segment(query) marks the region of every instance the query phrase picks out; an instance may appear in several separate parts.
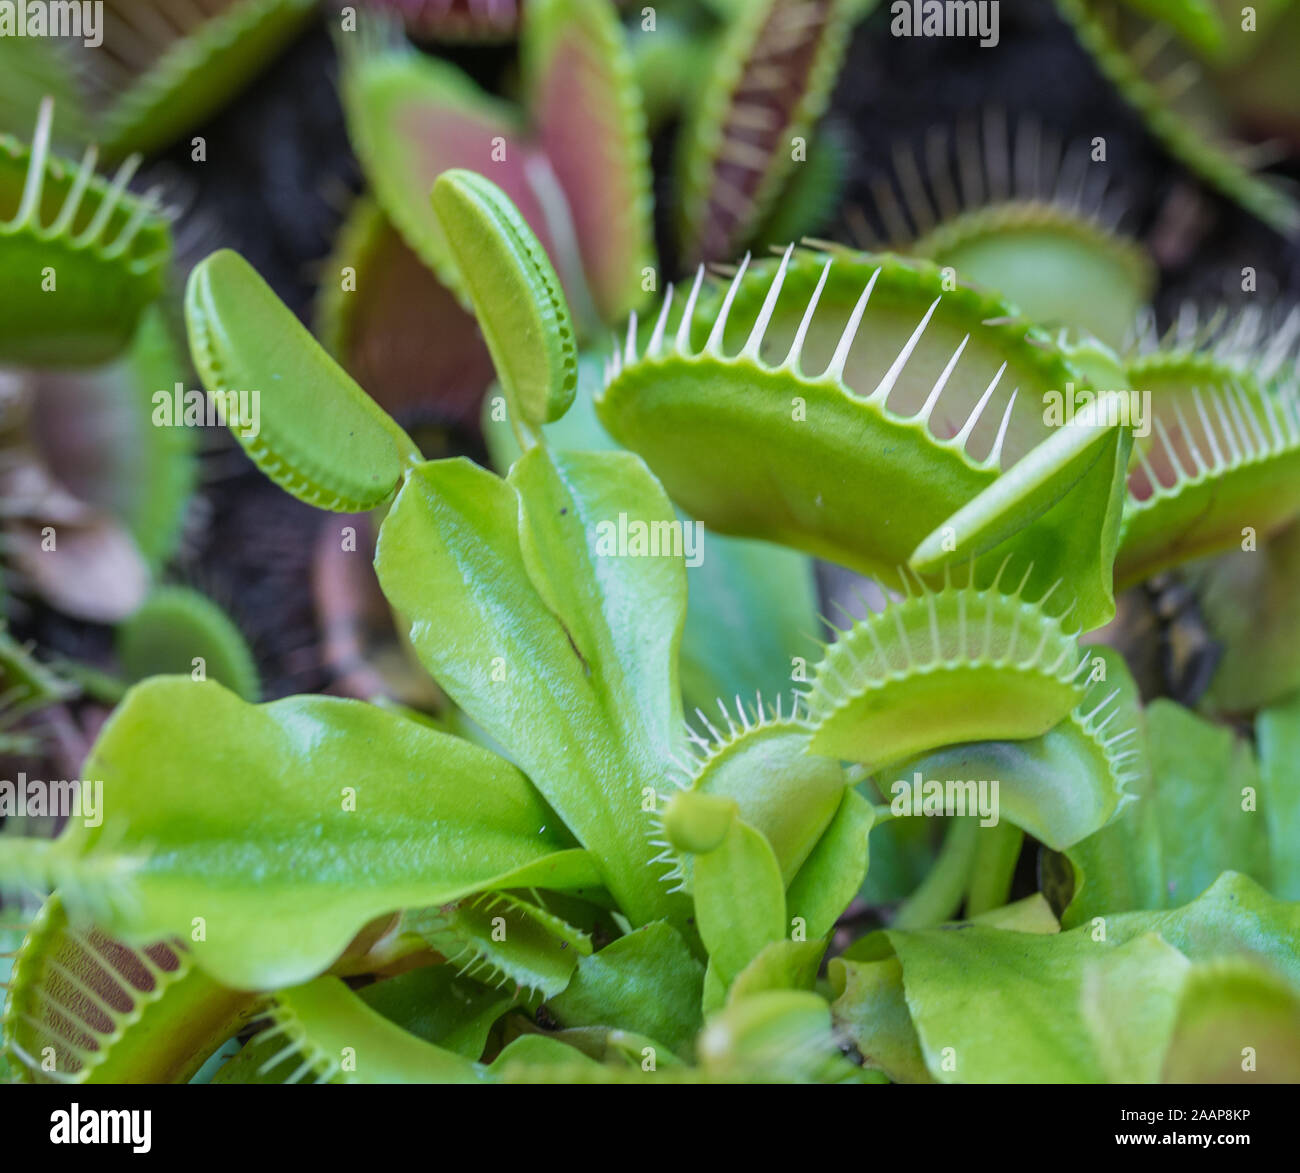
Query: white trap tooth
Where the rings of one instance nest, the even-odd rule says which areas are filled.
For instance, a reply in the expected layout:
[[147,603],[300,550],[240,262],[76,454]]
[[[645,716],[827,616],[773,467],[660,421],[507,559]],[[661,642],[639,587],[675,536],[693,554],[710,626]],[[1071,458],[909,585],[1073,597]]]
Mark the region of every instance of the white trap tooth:
[[964,425],[951,442],[957,447],[964,449],[987,404],[999,383],[1007,367],[1005,361],[996,373]]
[[853,343],[855,339],[872,292],[881,272],[879,267],[872,274],[852,312],[825,373],[824,377],[839,380],[842,376]]
[[751,259],[751,254],[747,252],[740,265],[727,291],[721,309],[705,346],[707,352],[717,356],[721,356],[722,341],[731,308]]
[[785,251],[779,267],[770,287],[747,343],[742,352],[743,357],[757,358],[765,334],[773,314],[786,277],[789,263],[794,247],[792,242]]
[[998,433],[993,446],[985,463],[991,467],[1000,467],[1001,457],[1006,435],[1008,431],[1019,389],[1016,388],[1010,397],[999,427]]
[[92,144],[86,150],[70,191],[57,219],[48,232],[51,237],[61,235],[71,228],[89,183],[94,174],[98,153],[98,147]]
[[[886,401],[929,323],[942,298],[936,298],[930,306],[922,319],[869,398],[873,402],[882,402]],[[847,359],[847,347],[843,356]]]
[[121,165],[115,177],[107,197],[100,206],[95,216],[80,236],[75,239],[78,244],[97,240],[104,231],[122,199],[129,183],[142,161],[142,156],[137,153],[127,158]]
[[690,342],[690,335],[696,305],[705,274],[705,266],[700,264],[680,321],[674,344],[677,352],[684,355],[689,354]]
[[653,358],[659,356],[661,349],[674,296],[674,285],[670,282],[666,290],[662,307],[647,349],[647,356]]
[[634,364],[637,359],[636,346],[638,323],[636,311],[632,311],[629,317],[627,330],[625,360],[628,365]]
[[821,296],[828,278],[833,259],[828,258],[822,270],[819,280],[802,318],[784,365],[786,369],[799,371],[803,346]]
[[925,402],[915,418],[922,422],[927,422],[970,339],[968,332],[956,349],[938,378]]

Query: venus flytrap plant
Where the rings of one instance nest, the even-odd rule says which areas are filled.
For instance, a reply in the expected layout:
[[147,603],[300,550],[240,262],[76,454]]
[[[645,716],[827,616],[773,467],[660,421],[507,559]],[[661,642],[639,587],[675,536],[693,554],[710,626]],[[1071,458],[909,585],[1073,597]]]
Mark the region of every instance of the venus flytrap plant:
[[158,0],[105,0],[101,45],[92,48],[73,43],[61,57],[81,96],[87,133],[101,143],[106,157],[117,158],[136,152],[151,154],[167,146],[191,128],[200,125],[235,95],[302,29],[314,10],[311,0],[201,0],[193,5],[177,6]]
[[[1086,382],[1063,351],[995,296],[948,283],[929,263],[837,250],[829,255],[789,250],[778,266],[743,264],[726,290],[702,294],[703,269],[680,310],[670,289],[648,338],[631,321],[626,343],[613,353],[597,411],[610,434],[644,456],[682,507],[720,531],[784,542],[901,587],[901,565],[932,575],[978,554],[976,585],[991,583],[1009,554],[1034,596],[1064,577],[1086,631],[1114,614],[1110,567],[1116,542],[1129,437],[1123,427],[1050,428],[1042,408],[1047,392]],[[862,501],[898,503],[887,513],[863,516]]]
[[79,166],[50,154],[54,103],[43,102],[30,148],[9,137],[0,138],[0,260],[6,275],[0,310],[0,357],[10,363],[60,366],[97,363],[113,357],[128,345],[143,309],[159,295],[171,247],[168,224],[157,208],[157,192],[139,200],[125,190],[140,161],[136,157],[123,163],[111,184],[94,175],[96,151],[89,148]]
[[1021,597],[1027,572],[1014,595],[1001,592],[997,581],[987,590],[948,587],[936,594],[923,585],[918,595],[854,624],[833,643],[818,666],[805,699],[814,731],[813,749],[857,760],[873,770],[938,746],[969,741],[980,733],[1021,740],[1041,735],[1058,723],[1080,698],[1079,672],[1084,669],[1073,634],[1064,629],[1061,615],[1050,615],[1043,599],[1032,602]]
[[582,328],[590,329],[596,317],[616,321],[643,302],[644,269],[655,265],[651,231],[651,195],[644,118],[622,31],[608,0],[537,0],[526,12],[521,41],[527,107],[523,111],[481,92],[469,78],[447,63],[413,54],[371,21],[355,34],[340,33],[344,62],[341,89],[352,140],[381,207],[408,244],[444,284],[466,298],[457,261],[427,195],[435,179],[447,169],[464,168],[483,172],[505,191],[556,265]]
[[[653,324],[631,323],[596,409],[611,432],[644,450],[670,490],[712,522],[839,558],[911,592],[841,632],[812,670],[802,703],[736,698],[684,721],[679,670],[689,583],[681,555],[630,557],[603,549],[599,527],[620,516],[669,531],[680,520],[655,475],[633,452],[560,440],[595,434],[573,320],[554,265],[505,193],[483,177],[451,168],[426,193],[459,288],[478,319],[500,381],[502,476],[459,460],[424,460],[408,435],[328,357],[242,258],[217,252],[193,271],[185,308],[198,373],[259,468],[299,499],[340,512],[382,511],[375,568],[419,660],[492,750],[436,730],[421,714],[319,696],[252,705],[215,681],[163,676],[134,686],[105,726],[84,769],[105,784],[103,824],[71,823],[56,840],[0,838],[0,882],[56,892],[19,952],[5,1024],[9,1050],[32,1078],[186,1078],[224,1034],[255,1018],[254,1036],[217,1076],[227,1082],[696,1082],[991,1078],[1018,1064],[1035,1078],[1116,1078],[1135,1037],[1153,1075],[1193,1072],[1199,1043],[1219,1063],[1223,1026],[1261,1009],[1287,1030],[1295,994],[1281,944],[1293,912],[1227,874],[1197,903],[1166,912],[1111,913],[1148,902],[1133,843],[1195,788],[1187,772],[1223,773],[1181,709],[1141,708],[1120,660],[1079,650],[1077,634],[1106,620],[1131,438],[1127,426],[1051,428],[1039,408],[1050,389],[1111,383],[1120,363],[1103,346],[1055,339],[978,290],[946,288],[936,267],[885,256],[787,252],[779,265],[743,266],[726,290],[696,288],[676,319],[671,294]],[[938,866],[885,933],[868,935],[830,964],[831,1007],[817,973],[839,919],[864,883],[871,827],[895,816],[867,800],[865,775],[883,792],[890,769],[946,772],[957,764],[1006,779],[1006,821],[1041,840],[1062,877],[1053,908],[1070,923],[1099,901],[1113,925],[1109,945],[1060,927],[1044,899],[1005,906],[1023,837],[956,819]],[[1257,843],[1253,828],[1209,860],[1162,848],[1160,905],[1185,902]],[[1273,975],[1249,960],[1233,903],[1255,910],[1254,948],[1280,967]],[[115,978],[93,957],[135,959],[154,985]],[[980,921],[959,933],[930,930],[964,902]],[[1060,1009],[1047,1042],[1026,1037],[1045,1000]],[[195,1026],[160,1049],[148,1044],[177,1014]],[[1011,1062],[988,1042],[1003,1017],[1014,1024]],[[231,391],[260,389],[260,418],[244,418]],[[981,1013],[953,1020],[965,972]],[[1129,1006],[1119,994],[1132,985],[1161,994]],[[1020,1001],[1019,965],[1040,984]],[[1224,760],[1251,768],[1234,742]]]
[[[1091,167],[1092,143],[1080,140],[1063,147],[1058,137],[1027,116],[1009,124],[1005,117],[989,109],[976,125],[972,119],[951,132],[939,126],[927,137],[923,166],[912,149],[901,145],[894,153],[892,174],[873,183],[872,209],[890,250],[922,257],[955,271],[964,281],[997,290],[1038,324],[1066,326],[1086,331],[1116,347],[1125,341],[1132,322],[1153,293],[1156,269],[1142,247],[1117,230],[1124,209],[1104,170]],[[859,208],[854,217],[862,247],[879,248],[875,230]]]
[[762,0],[737,11],[720,45],[681,140],[679,168],[682,189],[678,230],[687,263],[728,259],[749,243],[797,164],[815,123],[825,109],[847,43],[854,5],[844,0]]
[[1172,154],[1209,184],[1284,235],[1293,236],[1300,228],[1300,206],[1288,191],[1268,177],[1256,174],[1258,150],[1233,139],[1221,109],[1198,62],[1180,46],[1170,20],[1176,6],[1145,12],[1124,0],[1057,0],[1057,7],[1073,27],[1080,42],[1122,96],[1142,115],[1150,131]]
[[224,989],[195,966],[192,955],[177,942],[159,942],[133,950],[94,928],[78,931],[70,926],[60,900],[51,897],[32,922],[9,980],[4,1017],[4,1043],[28,1079],[71,1083],[182,1082],[192,1076],[209,1052],[239,1030],[258,1010],[259,996]]
[[1174,564],[1240,546],[1247,531],[1263,539],[1295,517],[1298,503],[1290,485],[1300,431],[1300,370],[1295,363],[1300,314],[1276,315],[1276,328],[1260,337],[1262,315],[1249,310],[1234,319],[1200,323],[1192,312],[1159,342],[1147,333],[1126,365],[1129,384],[1150,398],[1149,434],[1135,441],[1117,570],[1120,585],[1128,585]]
[[[134,688],[100,737],[86,768],[114,797],[101,827],[70,826],[57,841],[6,839],[0,846],[0,872],[8,882],[56,888],[73,921],[137,942],[183,936],[202,971],[234,990],[275,990],[276,1013],[299,1059],[288,1078],[328,1074],[329,1042],[354,1019],[379,1054],[393,1058],[379,1078],[445,1078],[467,1067],[366,1016],[343,986],[324,981],[307,998],[292,988],[335,964],[345,971],[408,954],[412,931],[436,950],[468,938],[468,968],[549,994],[565,987],[569,964],[554,968],[557,935],[581,958],[582,938],[534,900],[501,893],[569,890],[597,902],[612,898],[631,924],[687,920],[689,903],[671,894],[653,870],[644,805],[682,734],[674,660],[685,601],[681,561],[597,563],[589,548],[595,518],[617,508],[671,517],[665,500],[636,458],[623,453],[557,455],[536,443],[503,481],[456,460],[396,467],[401,486],[380,534],[380,575],[399,610],[413,619],[413,643],[453,697],[529,770],[540,791],[502,759],[397,714],[353,702],[308,698],[250,707],[216,683],[161,677]],[[300,494],[332,505],[369,491],[381,502],[393,487],[363,464],[351,481],[324,456],[345,451],[366,428],[366,455],[378,469],[390,469],[401,438],[325,360],[234,254],[217,254],[194,272],[187,306],[199,364],[215,395],[248,378],[270,386],[261,423],[266,467]],[[498,241],[475,256],[482,287],[542,298],[532,309],[484,302],[487,321],[540,320],[561,356],[548,383],[516,360],[546,338],[498,336],[519,412],[541,422],[570,375],[561,326],[567,315],[536,269],[538,253],[516,213],[478,180],[452,176],[440,186],[437,200],[450,218],[469,216]],[[305,379],[336,408],[321,429],[282,440]],[[480,919],[502,903],[538,932],[498,949]],[[403,944],[383,944],[382,920],[396,909],[445,908],[407,921]],[[176,734],[200,713],[223,749],[204,750],[188,765],[193,742]],[[237,774],[237,787],[202,781],[180,794],[168,780],[195,769]],[[262,833],[232,856],[225,847],[254,807]],[[472,807],[484,834],[451,829]],[[169,764],[156,753],[155,737],[178,757]],[[429,601],[437,605],[438,632],[427,626]],[[478,892],[495,898],[447,908]],[[308,420],[321,415],[314,405],[296,408]],[[564,823],[595,851],[579,850]],[[103,1051],[131,1045],[105,1036]],[[442,779],[431,788],[421,762]]]

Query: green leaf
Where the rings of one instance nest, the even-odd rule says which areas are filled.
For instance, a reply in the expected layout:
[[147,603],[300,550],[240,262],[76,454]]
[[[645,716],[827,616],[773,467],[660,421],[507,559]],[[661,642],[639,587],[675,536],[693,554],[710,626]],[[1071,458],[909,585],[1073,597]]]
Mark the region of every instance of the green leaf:
[[558,1022],[568,1027],[604,1025],[661,1039],[679,1055],[689,1055],[700,1021],[703,969],[677,931],[664,922],[654,922],[616,940],[590,956],[578,958],[578,969],[566,990],[546,1005]]
[[[1155,286],[1156,267],[1140,244],[1112,230],[1103,220],[1105,191],[1088,210],[1048,193],[972,207],[943,221],[909,245],[909,251],[955,270],[963,279],[999,291],[1035,321],[1046,326],[1057,325],[1086,331],[1112,346],[1122,346],[1137,315],[1148,302]],[[1070,178],[1064,173],[1048,177],[1064,186]],[[1091,151],[1091,144],[1083,142],[1070,149]],[[1028,134],[1025,124],[1019,125],[1018,136]],[[991,153],[986,133],[984,154]]]
[[700,1064],[709,1079],[728,1082],[800,1082],[833,1081],[859,1078],[860,1072],[841,1057],[832,1030],[830,1008],[820,996],[807,991],[768,991],[735,1001],[710,1018],[698,1042]]
[[[801,664],[805,668],[816,647],[812,633],[818,629],[817,593],[811,558],[767,542],[736,539],[701,529],[697,557],[687,559],[688,605],[680,656],[680,673],[685,710],[713,712],[718,699],[764,697],[771,701],[787,693]],[[593,397],[600,384],[600,358],[588,352],[579,356],[579,387],[572,407],[562,419],[542,429],[549,447],[556,450],[604,451],[618,448],[597,418]],[[494,467],[504,475],[522,452],[510,425],[494,407],[490,394],[483,415],[484,434]],[[679,510],[676,519],[686,525],[692,520]]]
[[421,968],[365,986],[356,992],[363,1002],[406,1031],[469,1060],[477,1060],[482,1056],[492,1025],[512,1005],[513,997],[467,977],[460,976],[451,964]]
[[627,454],[553,454],[538,446],[521,458],[506,482],[463,461],[429,462],[412,473],[382,526],[376,559],[381,584],[392,605],[408,620],[416,653],[442,687],[520,765],[582,844],[596,855],[607,886],[634,925],[684,913],[652,871],[644,790],[659,788],[665,763],[680,742],[682,721],[674,661],[685,604],[685,578],[680,557],[620,557],[603,554],[601,523],[616,525],[620,514],[648,524],[672,519],[667,501],[639,461]]
[[1300,775],[1296,765],[1300,760],[1300,696],[1294,696],[1286,702],[1262,711],[1256,719],[1255,730],[1258,749],[1262,815],[1266,826],[1271,878],[1270,890],[1280,899],[1300,900]]
[[468,293],[512,409],[525,424],[533,427],[562,417],[572,403],[578,382],[576,341],[564,294],[546,253],[503,191],[484,177],[462,169],[442,173],[433,185],[432,202]]
[[1201,893],[1223,870],[1241,871],[1267,886],[1270,881],[1268,834],[1265,816],[1258,810],[1259,775],[1250,746],[1227,728],[1217,726],[1170,701],[1160,699],[1148,706],[1146,717],[1158,823],[1161,830],[1166,906],[1176,905]]
[[[612,436],[644,456],[678,504],[716,530],[790,545],[902,588],[901,571],[921,543],[1057,432],[1045,420],[1045,395],[1084,381],[1060,347],[993,294],[947,283],[938,268],[924,262],[836,249],[826,254],[791,252],[778,263],[742,264],[729,288],[701,294],[703,273],[681,311],[670,289],[648,339],[630,329],[626,347],[614,352],[596,410]],[[1079,453],[1060,439],[1047,450],[1077,480],[1060,484],[1052,463],[1011,482],[1030,497],[998,500],[977,534],[1003,541],[978,547],[977,585],[990,584],[1009,555],[1020,574],[1029,569],[1028,597],[1041,597],[1060,580],[1078,601],[1077,621],[1089,630],[1113,615],[1109,559],[1122,493],[1124,431],[1111,428],[1106,441]],[[863,511],[862,500],[892,503],[889,508]],[[1009,527],[1022,521],[1035,523],[1008,537]],[[1073,482],[1075,495],[1057,498]]]
[[1293,586],[1300,578],[1300,520],[1263,540],[1256,549],[1231,551],[1186,567],[1183,572],[1195,592],[1205,626],[1221,650],[1206,699],[1215,712],[1234,714],[1249,712],[1279,702],[1300,688],[1300,593]]
[[806,940],[784,939],[770,942],[762,947],[754,957],[736,976],[727,992],[727,1002],[731,1003],[765,992],[779,990],[813,990],[821,960],[829,943],[826,938]]
[[696,921],[711,961],[723,983],[729,985],[768,943],[785,939],[787,925],[784,886],[775,854],[765,837],[738,818],[734,818],[719,847],[695,856],[692,881]]
[[831,960],[829,975],[834,1000],[832,1010],[836,1027],[850,1039],[861,1055],[865,1068],[882,1072],[896,1083],[932,1083],[904,992],[902,968],[896,956],[874,961]]
[[[682,784],[694,799],[724,800],[734,805],[741,818],[770,843],[785,883],[792,881],[837,813],[848,780],[839,760],[811,752],[811,733],[801,721],[776,717],[760,708],[752,716],[740,709],[735,720],[725,706],[719,705],[726,731],[721,734],[704,713],[698,714],[713,738],[711,742],[697,735],[691,740],[699,756],[681,758]],[[699,852],[711,850],[725,835],[725,820],[717,823],[717,834],[712,843],[682,844],[683,851]],[[664,823],[672,839],[674,811],[683,805],[684,794],[670,795]]]
[[248,705],[215,683],[157,677],[133,689],[106,725],[86,763],[85,776],[104,783],[101,826],[74,817],[57,841],[6,839],[0,842],[0,878],[57,884],[75,924],[91,917],[105,931],[134,943],[178,935],[190,942],[196,961],[213,977],[234,988],[274,988],[322,972],[369,920],[404,907],[444,903],[471,893],[509,886],[580,887],[599,883],[583,853],[572,851],[553,815],[518,771],[488,752],[376,707],[337,698],[297,697],[263,706]]
[[[1116,1079],[1126,1083],[1158,1079],[1177,1015],[1180,989],[1193,963],[1233,957],[1265,964],[1294,986],[1300,973],[1292,942],[1300,924],[1300,905],[1279,903],[1246,877],[1227,872],[1195,902],[1170,912],[1125,912],[1061,934],[1019,932],[973,924],[918,931],[884,930],[851,949],[863,961],[878,961],[894,953],[902,967],[906,998],[930,1075],[944,1082],[1085,1082]],[[862,1004],[874,1013],[889,1003],[878,995]],[[835,978],[836,968],[857,962],[832,962],[833,979],[846,989],[847,975]]]
[[1035,738],[1047,732],[1081,700],[1080,661],[1075,633],[1065,629],[1062,616],[1022,597],[1024,579],[1015,594],[1004,593],[996,582],[989,590],[947,586],[937,594],[923,586],[920,593],[855,622],[835,640],[817,667],[806,698],[814,752],[852,759],[875,771],[939,747],[979,740]]
[[185,305],[192,358],[207,391],[223,408],[225,422],[259,468],[278,485],[308,504],[343,512],[357,512],[379,506],[393,495],[407,463],[420,459],[414,444],[360,387],[334,362],[247,262],[233,251],[221,250],[210,255],[190,272]]
[[1163,1075],[1166,1083],[1216,1084],[1300,1083],[1300,991],[1262,966],[1234,957],[1192,967],[1185,980],[1174,1034],[1165,1057]]
[[802,918],[808,939],[817,939],[827,934],[861,888],[868,871],[870,833],[874,818],[873,807],[856,790],[844,790],[837,813],[789,885],[786,897],[790,918]]

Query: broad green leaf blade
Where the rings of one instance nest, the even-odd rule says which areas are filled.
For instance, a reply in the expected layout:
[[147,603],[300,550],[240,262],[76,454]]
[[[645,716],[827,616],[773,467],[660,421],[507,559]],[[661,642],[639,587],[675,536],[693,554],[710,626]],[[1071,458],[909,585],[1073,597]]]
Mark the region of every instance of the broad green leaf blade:
[[223,419],[259,468],[286,491],[314,506],[344,512],[357,512],[378,506],[392,496],[407,463],[419,458],[418,450],[403,432],[327,354],[248,263],[236,253],[224,249],[210,255],[191,272],[186,293],[186,314],[192,358],[207,391],[223,408]]
[[895,956],[875,961],[832,960],[828,969],[833,996],[832,1011],[836,1027],[851,1040],[861,1055],[866,1068],[882,1072],[896,1083],[932,1083],[904,992],[902,968]]
[[[687,557],[688,605],[679,666],[685,710],[715,712],[717,700],[764,698],[770,703],[788,693],[796,676],[804,673],[817,647],[812,635],[818,628],[817,593],[812,561],[805,555],[765,542],[725,537],[702,528],[682,531],[698,535],[698,545]],[[603,451],[618,448],[597,419],[593,397],[600,384],[600,360],[589,352],[579,357],[579,388],[572,407],[562,419],[542,429],[549,446],[557,450]],[[519,444],[506,418],[504,403],[488,395],[482,426],[494,467],[504,475],[520,454]],[[683,525],[694,525],[680,509],[676,516]]]
[[74,817],[57,841],[7,839],[0,843],[0,878],[57,884],[74,922],[89,920],[132,943],[181,935],[207,973],[233,988],[266,989],[310,977],[330,965],[368,920],[404,907],[444,903],[471,893],[509,886],[580,887],[599,882],[589,867],[572,852],[554,816],[519,772],[488,752],[377,707],[329,697],[297,697],[251,707],[217,684],[159,677],[134,688],[107,724],[86,763],[85,777],[103,780],[102,825]]
[[459,974],[453,965],[440,965],[422,968],[368,985],[357,991],[361,1000],[407,1032],[472,1061],[482,1057],[491,1027],[511,1005],[514,999],[511,995]]
[[979,925],[918,931],[885,930],[884,957],[892,949],[901,964],[907,1000],[930,1075],[944,1082],[1090,1082],[1117,1078],[1124,1083],[1156,1079],[1176,1021],[1180,990],[1193,962],[1233,959],[1263,962],[1294,987],[1300,972],[1293,944],[1300,921],[1300,905],[1276,902],[1248,878],[1227,872],[1195,902],[1170,912],[1135,912],[1112,916],[1058,935],[1016,932]]
[[732,982],[727,994],[727,1002],[731,1003],[766,992],[780,990],[812,990],[816,982],[819,966],[828,944],[826,937],[808,940],[783,939],[765,944]]
[[133,683],[154,675],[180,675],[199,672],[226,687],[248,702],[259,699],[261,685],[256,664],[242,633],[229,616],[208,597],[186,587],[167,586],[156,588],[139,609],[117,629],[116,651],[128,679]]
[[713,966],[726,986],[769,944],[785,939],[787,926],[784,887],[777,861],[769,842],[757,831],[736,817],[718,847],[695,856],[692,881],[697,925]]
[[610,0],[530,0],[524,14],[521,47],[530,114],[541,146],[565,194],[591,292],[603,321],[619,321],[645,301],[645,273],[655,271],[649,143],[641,97],[623,34]]
[[[1283,781],[1279,807],[1274,811],[1270,786],[1263,786],[1251,747],[1227,727],[1218,726],[1169,700],[1157,699],[1147,708],[1143,721],[1134,723],[1129,715],[1114,724],[1139,729],[1140,751],[1124,768],[1134,773],[1129,785],[1137,800],[1099,834],[1068,849],[1066,854],[1076,869],[1074,896],[1062,919],[1069,926],[1093,916],[1141,908],[1168,908],[1204,890],[1222,871],[1242,872],[1267,885],[1272,883],[1271,818],[1286,819],[1287,783]],[[1289,845],[1282,845],[1283,863],[1292,854]],[[1123,687],[1130,696],[1136,691],[1129,681]]]
[[432,202],[467,290],[508,400],[523,423],[533,427],[561,418],[573,401],[578,382],[577,351],[572,322],[560,283],[542,247],[505,193],[489,180],[471,171],[449,170],[440,175],[433,187]]
[[788,911],[792,920],[802,919],[807,938],[816,939],[828,934],[862,886],[868,872],[869,850],[869,834],[875,817],[871,804],[855,790],[849,788],[844,793],[835,816],[789,885],[787,892]]
[[1163,1078],[1168,1083],[1222,1084],[1300,1083],[1300,994],[1294,984],[1285,981],[1265,967],[1232,957],[1193,967],[1184,983],[1176,1028],[1164,1061]]
[[1160,698],[1147,708],[1146,719],[1164,868],[1165,906],[1176,906],[1205,890],[1221,872],[1230,870],[1245,873],[1267,887],[1271,879],[1266,816],[1260,811],[1259,774],[1250,746],[1230,729],[1217,726],[1172,702]]
[[672,520],[669,504],[639,461],[627,454],[553,454],[538,446],[518,462],[508,483],[461,460],[424,464],[412,473],[382,527],[375,561],[386,596],[411,625],[411,641],[425,666],[461,708],[517,761],[579,840],[597,856],[608,887],[634,925],[683,912],[651,870],[644,788],[659,789],[668,758],[678,746],[682,726],[674,661],[685,604],[685,581],[680,557],[623,557],[602,552],[602,541],[621,516],[647,524]]
[[1300,593],[1294,586],[1300,579],[1300,521],[1295,521],[1252,548],[1231,551],[1186,567],[1184,573],[1195,594],[1206,627],[1221,651],[1206,699],[1215,712],[1227,714],[1247,713],[1282,701],[1300,687]]
[[579,958],[576,972],[566,991],[548,1002],[548,1009],[562,1025],[571,1027],[604,1025],[661,1039],[679,1055],[689,1055],[699,1024],[704,969],[675,929],[663,922],[654,922],[616,940],[590,956]]

